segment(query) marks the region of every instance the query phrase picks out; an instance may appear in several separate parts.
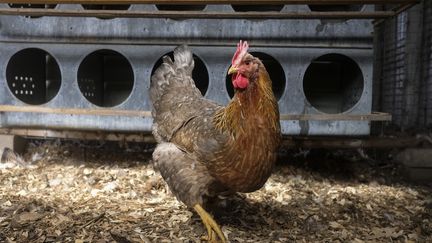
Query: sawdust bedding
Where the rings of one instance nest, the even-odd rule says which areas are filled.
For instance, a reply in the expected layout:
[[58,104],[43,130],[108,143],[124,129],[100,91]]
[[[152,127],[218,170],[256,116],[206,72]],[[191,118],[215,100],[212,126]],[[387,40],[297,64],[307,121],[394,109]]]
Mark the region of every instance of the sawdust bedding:
[[[0,242],[199,242],[205,232],[198,216],[190,211],[173,197],[158,173],[154,171],[150,162],[152,146],[135,144],[128,147],[90,142],[48,140],[33,140],[24,156],[27,165],[0,164]],[[388,158],[370,159],[353,152],[327,151],[288,151],[281,154],[278,164],[273,175],[261,190],[248,194],[240,194],[227,200],[212,211],[230,242],[432,242],[432,185],[407,183],[401,174],[399,166],[388,162]]]

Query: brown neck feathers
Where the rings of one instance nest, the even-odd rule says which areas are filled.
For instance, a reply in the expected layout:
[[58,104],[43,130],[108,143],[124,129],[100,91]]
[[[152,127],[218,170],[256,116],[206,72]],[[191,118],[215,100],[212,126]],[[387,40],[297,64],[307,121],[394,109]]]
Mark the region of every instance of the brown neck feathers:
[[268,129],[273,130],[276,134],[280,131],[278,106],[271,87],[271,81],[267,72],[262,65],[259,70],[258,76],[256,81],[251,81],[248,87],[242,91],[237,91],[230,103],[216,114],[215,119],[216,127],[224,131],[228,131],[235,137],[246,135],[256,135],[254,134],[248,134],[258,126],[261,129]]

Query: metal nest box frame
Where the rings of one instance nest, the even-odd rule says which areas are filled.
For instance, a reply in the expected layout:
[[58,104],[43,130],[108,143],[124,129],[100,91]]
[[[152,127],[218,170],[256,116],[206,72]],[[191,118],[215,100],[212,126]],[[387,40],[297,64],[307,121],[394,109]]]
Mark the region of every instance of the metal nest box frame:
[[[289,135],[368,135],[370,131],[370,122],[374,120],[384,121],[390,119],[390,115],[372,112],[372,75],[373,53],[372,43],[373,19],[377,21],[394,16],[415,4],[416,0],[381,1],[377,0],[316,0],[254,1],[252,5],[249,1],[224,1],[172,0],[168,1],[62,0],[32,1],[0,1],[0,129],[2,133],[36,136],[68,136],[64,131],[74,134],[78,131],[94,132],[106,134],[136,134],[125,136],[135,140],[141,140],[136,135],[150,132],[152,122],[147,91],[153,69],[164,55],[169,54],[178,44],[187,43],[193,48],[196,66],[193,76],[203,94],[208,98],[226,104],[232,94],[232,89],[226,81],[226,74],[236,42],[240,39],[250,40],[253,54],[261,58],[272,76],[274,90],[279,102],[283,133]],[[387,11],[375,11],[374,4],[394,4],[394,9]]]

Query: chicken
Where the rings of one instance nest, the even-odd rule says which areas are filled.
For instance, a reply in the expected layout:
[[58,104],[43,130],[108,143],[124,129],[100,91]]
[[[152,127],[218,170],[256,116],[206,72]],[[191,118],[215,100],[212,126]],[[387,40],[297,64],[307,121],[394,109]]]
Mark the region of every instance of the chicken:
[[3,147],[5,148],[0,148],[0,162],[2,165],[0,167],[7,166],[18,166],[16,165],[23,166],[27,166],[27,164],[25,160],[16,152],[13,150],[7,147]]
[[150,89],[150,97],[153,105],[152,114],[154,120],[152,130],[158,144],[153,154],[154,165],[159,171],[173,193],[177,198],[199,214],[207,230],[206,240],[213,242],[221,241],[226,243],[226,238],[218,225],[205,209],[206,203],[220,195],[227,195],[239,192],[251,192],[261,188],[270,175],[275,161],[275,153],[281,140],[278,105],[272,90],[270,77],[261,61],[248,53],[248,43],[240,41],[235,52],[228,74],[232,75],[232,83],[235,90],[235,95],[228,105],[224,107],[203,97],[196,87],[191,75],[194,65],[192,54],[189,48],[183,44],[174,50],[174,61],[164,56],[162,65],[157,69],[152,77]]

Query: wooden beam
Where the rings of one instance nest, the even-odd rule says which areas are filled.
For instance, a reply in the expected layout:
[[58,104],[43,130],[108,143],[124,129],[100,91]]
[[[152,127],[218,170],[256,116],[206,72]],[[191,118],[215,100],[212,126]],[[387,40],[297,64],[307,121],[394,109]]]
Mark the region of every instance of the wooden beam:
[[116,141],[137,142],[152,143],[156,142],[152,134],[148,132],[144,133],[137,132],[131,133],[109,132],[84,131],[68,130],[41,129],[12,128],[0,128],[0,134],[12,135],[16,135],[29,138],[29,137],[46,138],[61,138],[68,139],[91,140]]
[[340,120],[349,121],[391,121],[392,117],[391,114],[378,112],[374,112],[370,114],[313,114],[281,114],[280,117],[281,120],[292,120],[309,121],[313,120],[318,121],[336,121]]
[[[346,137],[335,137],[291,136],[284,136],[281,147],[286,149],[303,148],[307,148],[312,149],[316,148],[339,149],[372,148],[380,149],[401,148],[412,148],[422,146],[431,147],[431,143],[427,138],[417,137]],[[61,138],[68,139],[91,140],[114,141],[135,142],[152,143],[156,142],[154,138],[150,133],[142,132],[135,132],[131,133],[90,131],[66,130],[40,129],[14,128],[0,128],[0,134],[21,136],[29,138],[33,137],[40,138]]]
[[427,140],[420,137],[389,137],[391,136],[383,137],[364,137],[360,138],[340,137],[315,137],[311,136],[307,137],[292,136],[290,137],[284,137],[282,144],[282,147],[287,148],[326,148],[330,149],[343,148],[347,149],[360,148],[376,148],[381,149],[400,148],[417,147],[421,145],[426,145],[430,147],[432,144]]
[[138,11],[116,10],[69,10],[47,9],[25,8],[0,8],[0,15],[11,15],[34,16],[52,16],[75,17],[89,17],[112,18],[116,17],[125,18],[171,18],[175,19],[184,18],[211,19],[380,19],[394,16],[394,12],[390,11],[358,12],[344,12],[340,11],[330,12],[218,12],[196,11]]
[[399,4],[416,3],[420,0],[260,0],[256,1],[244,0],[124,0],[126,1],[120,0],[0,0],[0,3],[25,3],[38,4],[36,3],[45,4],[165,4],[169,5],[180,4],[188,4],[192,5],[197,4],[231,4],[254,5],[263,5],[286,4],[308,4],[325,5],[348,4]]
[[151,111],[129,110],[121,110],[101,108],[94,109],[76,108],[54,108],[38,106],[22,106],[4,105],[0,105],[0,112],[14,112],[37,113],[50,113],[54,114],[77,115],[87,115],[110,116],[123,116],[146,117],[151,117]]
[[397,15],[409,9],[418,3],[418,2],[413,3],[409,2],[411,3],[406,3],[401,5],[397,7],[393,10],[396,14]]
[[[36,113],[50,113],[54,114],[77,115],[86,115],[109,116],[120,116],[151,117],[151,111],[129,110],[121,110],[101,108],[96,109],[74,108],[54,108],[39,106],[22,106],[4,105],[0,105],[0,112],[13,112]],[[381,113],[375,112],[370,114],[361,114],[357,115],[347,114],[281,114],[280,119],[283,120],[315,120],[326,121],[339,120],[362,121],[391,121],[391,115],[387,113]]]

